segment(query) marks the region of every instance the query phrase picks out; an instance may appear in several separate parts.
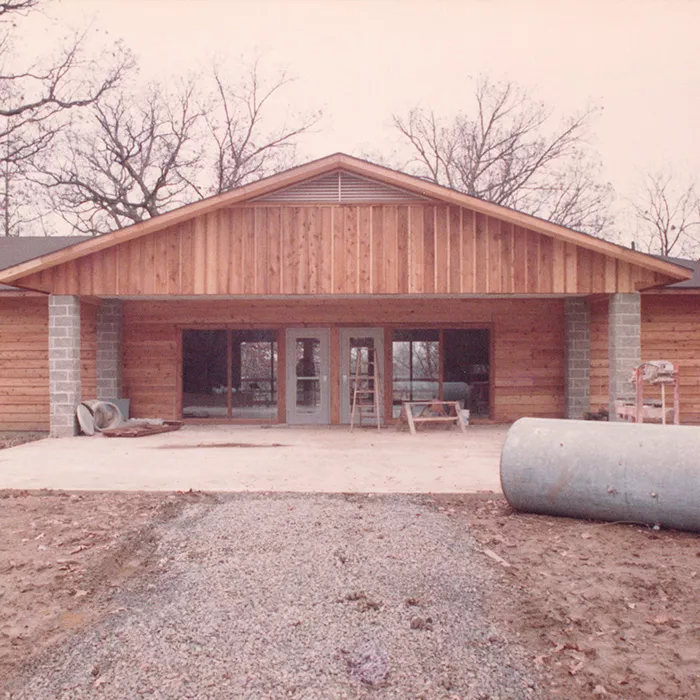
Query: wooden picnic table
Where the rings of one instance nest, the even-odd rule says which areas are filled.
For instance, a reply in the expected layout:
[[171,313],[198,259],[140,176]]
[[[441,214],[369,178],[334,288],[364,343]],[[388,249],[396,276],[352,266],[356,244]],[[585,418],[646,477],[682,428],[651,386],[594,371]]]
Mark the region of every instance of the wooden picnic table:
[[[464,434],[466,429],[460,413],[461,409],[461,405],[459,401],[446,401],[434,399],[436,400],[408,401],[403,401],[403,407],[411,434],[416,434],[416,424],[424,423],[447,422],[456,422]],[[420,409],[416,415],[413,412],[414,406]]]

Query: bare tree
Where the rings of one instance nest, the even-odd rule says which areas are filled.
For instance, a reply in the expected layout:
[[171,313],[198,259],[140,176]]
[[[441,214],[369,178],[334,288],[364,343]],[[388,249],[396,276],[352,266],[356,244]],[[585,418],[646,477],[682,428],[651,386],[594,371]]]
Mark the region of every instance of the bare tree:
[[27,211],[27,204],[37,198],[28,194],[33,186],[30,176],[37,159],[46,159],[48,150],[59,132],[67,128],[71,116],[78,110],[96,102],[116,86],[131,63],[129,55],[118,45],[101,54],[99,61],[87,55],[87,33],[75,34],[63,44],[57,54],[44,56],[28,66],[18,66],[16,56],[17,30],[19,19],[40,6],[39,0],[6,0],[0,3],[0,136],[0,171],[2,179],[1,217],[1,232],[5,235],[19,235],[31,224],[43,219],[40,211]]
[[12,13],[19,14],[23,14],[27,11],[34,8],[38,5],[40,0],[2,0],[0,3],[0,20],[5,19]]
[[280,171],[292,165],[295,159],[297,138],[313,129],[320,119],[320,111],[301,114],[284,113],[288,110],[282,107],[283,89],[292,82],[284,73],[271,80],[264,79],[260,71],[259,62],[255,61],[248,69],[245,77],[238,85],[227,81],[218,67],[213,70],[214,91],[206,111],[206,118],[209,146],[206,150],[210,159],[211,181],[206,183],[208,193],[220,193],[254,180]]
[[297,138],[312,128],[318,118],[318,114],[286,116],[279,105],[283,88],[290,82],[283,76],[270,82],[263,80],[256,62],[241,84],[228,82],[220,71],[213,71],[213,89],[201,75],[176,92],[152,85],[143,97],[109,95],[93,104],[90,120],[83,120],[79,132],[66,134],[61,140],[63,157],[44,169],[44,181],[52,191],[56,209],[80,232],[94,235],[139,222],[186,203],[227,190],[284,169],[293,161]]
[[93,105],[90,115],[74,133],[68,133],[63,141],[61,150],[67,154],[44,170],[44,181],[53,192],[57,209],[79,232],[94,235],[139,222],[192,200],[196,196],[191,185],[201,155],[196,133],[202,114],[194,105],[192,84],[187,84],[178,92],[167,92],[157,86],[150,86],[141,97],[116,95]]
[[551,110],[529,98],[522,89],[512,83],[498,84],[482,78],[476,85],[473,112],[459,114],[451,119],[442,119],[432,111],[416,108],[404,116],[394,115],[393,124],[404,144],[408,145],[413,155],[406,167],[418,175],[480,198],[542,217],[563,225],[600,235],[612,221],[609,212],[612,190],[610,185],[597,181],[599,165],[592,157],[586,142],[594,110],[587,110],[554,127]]
[[682,183],[673,177],[670,172],[658,172],[647,175],[644,180],[643,192],[636,202],[632,202],[632,207],[637,220],[640,236],[639,244],[649,252],[665,256],[688,257],[697,258],[700,253],[700,194],[694,182],[690,181]]

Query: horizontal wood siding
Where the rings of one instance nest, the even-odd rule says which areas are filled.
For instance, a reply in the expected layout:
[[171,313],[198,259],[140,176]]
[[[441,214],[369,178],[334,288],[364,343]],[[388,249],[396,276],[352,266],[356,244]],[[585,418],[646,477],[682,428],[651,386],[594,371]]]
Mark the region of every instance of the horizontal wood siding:
[[337,300],[330,299],[325,301],[266,300],[233,302],[229,301],[127,301],[124,305],[124,381],[134,415],[138,417],[154,416],[177,419],[179,386],[178,339],[180,326],[211,327],[221,326],[282,328],[288,326],[370,325],[388,327],[399,325],[417,327],[433,324],[451,325],[474,324],[491,328],[493,334],[494,420],[506,423],[522,416],[562,416],[564,411],[564,371],[563,302],[559,300],[453,300],[431,299]]
[[491,294],[543,294],[629,292],[669,281],[664,275],[452,204],[409,204],[343,205],[250,205],[219,210],[23,278],[16,284],[61,294],[100,295],[220,295]]
[[607,298],[591,301],[590,312],[591,335],[590,340],[590,411],[595,412],[609,408],[609,373],[608,322],[608,307],[609,303]]
[[[680,391],[680,418],[682,423],[700,424],[700,294],[695,295],[642,295],[642,357],[643,361],[664,359],[674,363],[679,369]],[[654,398],[660,396],[660,390],[645,386],[645,398]],[[667,391],[667,401],[671,400],[670,392]]]
[[[643,361],[663,359],[678,365],[680,376],[680,417],[682,423],[700,424],[700,295],[686,295],[642,295],[642,327],[641,348]],[[608,299],[595,300],[591,305],[591,410],[596,411],[602,408],[608,408],[609,365],[608,358]],[[660,389],[645,385],[645,399],[660,398]]]
[[48,351],[48,306],[46,297],[38,298],[26,298],[0,299],[0,431],[49,431]]
[[96,361],[97,339],[96,335],[97,329],[97,305],[88,303],[81,303],[81,392],[82,400],[97,399],[97,382]]
[[123,388],[125,397],[130,399],[130,414],[135,417],[176,418],[178,401],[178,331],[174,324],[161,317],[156,319],[144,315],[138,305],[127,304],[124,310],[123,341]]

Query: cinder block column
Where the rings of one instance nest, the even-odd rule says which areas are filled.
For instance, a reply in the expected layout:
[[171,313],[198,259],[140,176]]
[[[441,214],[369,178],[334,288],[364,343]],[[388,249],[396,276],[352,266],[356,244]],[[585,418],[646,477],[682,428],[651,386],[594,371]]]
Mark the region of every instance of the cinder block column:
[[590,409],[590,313],[588,300],[580,298],[574,298],[565,300],[565,326],[566,360],[565,376],[566,388],[566,417],[572,419],[581,419]]
[[77,424],[75,412],[81,400],[80,333],[80,299],[76,296],[50,295],[49,300],[49,385],[50,407],[50,436],[55,437],[64,437],[77,435]]
[[609,305],[609,397],[610,419],[615,421],[615,412],[614,407],[616,399],[634,399],[635,391],[630,379],[633,369],[641,363],[641,299],[639,293],[611,294]]
[[96,356],[97,394],[97,399],[113,399],[122,397],[122,302],[118,300],[104,300],[98,310],[97,319],[97,352]]

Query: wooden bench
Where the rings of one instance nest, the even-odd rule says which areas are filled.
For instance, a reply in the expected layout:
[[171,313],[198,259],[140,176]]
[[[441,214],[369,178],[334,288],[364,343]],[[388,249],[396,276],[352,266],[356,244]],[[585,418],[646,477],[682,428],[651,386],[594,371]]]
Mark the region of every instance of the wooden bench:
[[[457,423],[462,431],[467,432],[461,416],[461,405],[459,401],[425,400],[423,401],[404,401],[403,406],[406,418],[411,434],[416,434],[416,424],[427,423],[448,422]],[[413,407],[420,407],[417,414],[413,414]]]

